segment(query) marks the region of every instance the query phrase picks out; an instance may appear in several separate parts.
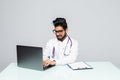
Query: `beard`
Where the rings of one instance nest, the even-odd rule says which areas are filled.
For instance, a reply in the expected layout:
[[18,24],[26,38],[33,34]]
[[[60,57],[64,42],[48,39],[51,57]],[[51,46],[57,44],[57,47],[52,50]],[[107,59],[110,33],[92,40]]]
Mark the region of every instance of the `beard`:
[[62,41],[66,38],[67,34],[66,32],[65,34],[62,38],[62,35],[58,35],[56,36],[59,41]]

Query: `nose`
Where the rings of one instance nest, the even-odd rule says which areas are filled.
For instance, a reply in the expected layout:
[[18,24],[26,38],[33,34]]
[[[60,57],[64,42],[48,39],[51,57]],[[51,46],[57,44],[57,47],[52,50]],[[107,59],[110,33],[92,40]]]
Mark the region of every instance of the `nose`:
[[57,32],[56,35],[59,35],[59,32]]

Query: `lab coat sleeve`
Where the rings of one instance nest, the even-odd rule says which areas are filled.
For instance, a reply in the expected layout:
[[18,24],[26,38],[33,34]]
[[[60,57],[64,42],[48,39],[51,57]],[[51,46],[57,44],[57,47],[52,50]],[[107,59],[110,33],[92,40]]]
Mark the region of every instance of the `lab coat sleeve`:
[[49,40],[46,45],[45,49],[43,51],[43,60],[49,59],[50,55],[51,47],[51,42],[53,41]]
[[[62,59],[58,60],[56,60],[56,65],[60,65],[61,64],[62,65],[72,63],[76,61],[78,54],[78,42],[77,41],[73,41],[73,42],[72,46],[70,50],[71,50],[70,53],[70,55],[66,56]],[[68,54],[68,53],[67,52],[67,54]]]

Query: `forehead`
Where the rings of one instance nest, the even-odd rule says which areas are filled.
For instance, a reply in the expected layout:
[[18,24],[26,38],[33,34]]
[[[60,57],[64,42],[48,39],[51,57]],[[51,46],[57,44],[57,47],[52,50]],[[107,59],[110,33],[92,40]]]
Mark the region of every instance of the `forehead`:
[[55,30],[64,30],[62,26],[57,26],[56,25]]

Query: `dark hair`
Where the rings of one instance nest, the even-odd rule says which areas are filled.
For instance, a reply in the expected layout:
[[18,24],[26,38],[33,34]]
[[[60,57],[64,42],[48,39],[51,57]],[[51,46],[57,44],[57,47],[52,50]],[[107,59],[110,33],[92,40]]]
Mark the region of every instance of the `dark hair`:
[[64,31],[65,30],[67,29],[67,25],[66,20],[65,18],[55,18],[57,19],[53,20],[53,24],[55,27],[59,26],[63,27]]

